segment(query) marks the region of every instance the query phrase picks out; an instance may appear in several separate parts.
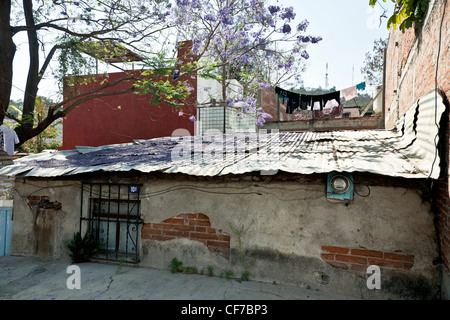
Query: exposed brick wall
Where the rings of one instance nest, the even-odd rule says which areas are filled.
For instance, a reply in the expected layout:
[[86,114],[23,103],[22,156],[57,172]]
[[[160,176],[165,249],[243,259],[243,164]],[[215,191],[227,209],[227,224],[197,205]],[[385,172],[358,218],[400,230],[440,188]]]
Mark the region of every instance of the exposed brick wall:
[[[422,29],[417,31],[410,29],[403,33],[398,30],[391,30],[386,56],[385,114],[386,113],[385,125],[387,129],[393,128],[396,120],[404,114],[418,98],[437,88],[449,99],[450,95],[450,1],[436,0],[430,2],[429,17]],[[442,262],[450,272],[450,211],[448,165],[450,161],[449,149],[450,141],[450,125],[448,109],[444,116],[444,121],[441,126],[444,131],[441,138],[442,158],[440,162],[444,163],[442,180],[437,181],[434,191],[435,208],[438,216],[438,229]]]
[[358,272],[366,272],[369,265],[376,265],[385,271],[391,271],[408,270],[412,268],[414,264],[414,257],[415,256],[403,253],[399,250],[392,252],[387,252],[374,250],[370,250],[363,248],[351,248],[332,246],[322,246],[322,251],[321,258],[333,267]]
[[159,223],[145,223],[142,229],[141,234],[142,240],[146,240],[165,241],[180,238],[186,238],[203,243],[210,251],[221,255],[228,259],[230,258],[230,237],[227,233],[220,229],[212,228],[209,217],[201,213],[186,213],[165,220]]
[[48,196],[30,196],[27,198],[28,204],[34,216],[33,235],[36,242],[35,249],[35,253],[47,257],[56,255],[61,242],[59,236],[60,232],[61,212],[62,207],[61,203],[56,201],[52,202],[50,201]]
[[56,202],[50,202],[49,197],[47,196],[30,196],[26,199],[28,199],[28,204],[32,210],[36,209],[37,208],[47,210],[61,210],[62,206],[60,202],[54,201]]
[[[260,91],[262,92],[261,96],[262,102],[261,100],[263,110],[272,116],[272,118],[267,118],[266,121],[269,122],[274,121],[278,121],[277,114],[277,99],[276,101],[277,96],[274,89],[269,87]],[[280,103],[280,121],[282,120],[286,120],[287,116],[284,105]]]
[[[385,103],[387,115],[396,108],[396,102],[398,98],[398,110],[392,113],[386,120],[386,128],[393,128],[398,117],[403,115],[411,106],[414,101],[435,88],[436,67],[438,66],[438,84],[449,97],[450,91],[450,67],[449,63],[450,21],[449,3],[447,3],[441,31],[441,21],[444,11],[444,1],[436,0],[429,19],[423,29],[416,31],[409,29],[404,32],[392,29],[390,34],[386,56],[386,96]],[[438,50],[440,40],[442,50]],[[439,55],[439,65],[436,64]]]

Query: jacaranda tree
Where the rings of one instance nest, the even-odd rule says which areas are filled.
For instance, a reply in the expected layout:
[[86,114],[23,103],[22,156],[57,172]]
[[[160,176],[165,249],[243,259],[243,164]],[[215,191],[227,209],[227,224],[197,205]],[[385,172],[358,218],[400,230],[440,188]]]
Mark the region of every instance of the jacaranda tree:
[[[222,95],[220,100],[213,103],[239,109],[246,113],[257,114],[257,124],[262,125],[267,114],[256,105],[256,95],[258,89],[276,85],[298,77],[304,69],[304,62],[309,56],[306,50],[306,45],[310,43],[318,43],[322,38],[304,34],[309,24],[307,20],[295,23],[296,15],[292,7],[270,5],[264,0],[177,0],[174,17],[177,28],[177,37],[193,40],[193,52],[197,57],[196,66],[199,76],[218,80],[222,85]],[[230,79],[237,79],[243,88],[240,92],[231,92]]]
[[[270,5],[264,0],[113,0],[82,0],[78,1],[66,0],[14,1],[0,1],[0,99],[0,123],[7,117],[16,120],[18,125],[15,129],[22,143],[39,134],[56,120],[69,114],[71,110],[88,100],[107,95],[119,94],[133,91],[138,94],[153,94],[155,102],[164,101],[175,107],[186,99],[192,89],[186,82],[168,76],[177,64],[173,53],[180,40],[189,40],[193,42],[192,53],[196,58],[180,67],[180,72],[215,78],[222,83],[224,93],[220,102],[229,107],[240,108],[247,113],[257,113],[258,124],[262,124],[267,115],[256,107],[256,90],[271,85],[275,85],[299,75],[308,56],[306,44],[319,42],[322,38],[304,35],[308,24],[306,20],[296,24],[293,9]],[[95,74],[96,59],[108,57],[122,58],[124,63],[128,61],[127,48],[141,57],[144,64],[141,72],[125,73],[124,77],[116,81],[100,81],[94,90],[87,91],[76,90],[79,81],[96,81],[95,77],[90,78],[85,75]],[[28,47],[29,67],[26,86],[23,90],[23,108],[20,119],[8,111],[13,77],[13,64],[17,48],[15,41],[19,34],[26,34]],[[60,90],[60,99],[48,108],[48,112],[36,124],[35,117],[39,86],[43,77],[53,77]],[[226,96],[228,79],[237,79],[244,89],[231,99]],[[130,84],[120,89],[114,89],[120,82]],[[161,81],[161,77],[166,77],[171,80]]]

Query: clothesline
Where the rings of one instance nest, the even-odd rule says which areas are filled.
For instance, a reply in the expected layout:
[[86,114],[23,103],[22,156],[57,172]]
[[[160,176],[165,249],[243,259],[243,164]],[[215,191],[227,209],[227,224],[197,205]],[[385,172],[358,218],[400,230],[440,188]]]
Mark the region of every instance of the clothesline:
[[286,106],[286,113],[292,114],[295,109],[307,110],[318,110],[323,111],[323,109],[329,109],[339,106],[341,97],[342,97],[347,101],[357,97],[357,90],[364,90],[366,86],[365,82],[362,82],[357,85],[341,90],[329,93],[317,95],[301,94],[285,90],[279,87],[275,87],[275,91],[278,95],[278,99],[282,99]]

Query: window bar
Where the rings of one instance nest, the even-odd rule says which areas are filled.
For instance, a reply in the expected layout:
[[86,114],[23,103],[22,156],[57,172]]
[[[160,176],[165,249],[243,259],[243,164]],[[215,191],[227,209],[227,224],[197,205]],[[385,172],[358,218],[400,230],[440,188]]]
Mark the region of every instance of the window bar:
[[83,213],[83,197],[84,189],[84,185],[82,182],[81,195],[80,212],[80,221],[79,230],[81,236],[82,229]]
[[[100,244],[101,222],[100,218],[101,208],[101,202],[102,186],[103,185],[99,184],[99,191],[97,207],[96,206],[97,214],[97,228],[98,240],[98,244]],[[105,252],[107,249],[108,248],[105,248]]]
[[120,209],[120,190],[121,186],[119,185],[117,185],[118,194],[117,209],[117,213],[116,218],[117,216],[116,223],[117,228],[116,237],[116,261],[118,258],[118,254],[120,247],[120,223],[119,219]]
[[92,184],[89,184],[89,188],[88,207],[88,215],[87,219],[88,223],[87,230],[93,236],[94,236],[93,231],[94,224],[93,222],[92,203]]
[[[98,229],[94,234],[94,217],[92,208],[93,204],[92,200],[93,192],[93,185],[89,184],[88,213],[88,222],[87,231],[88,229],[90,235],[95,237],[95,241],[98,245],[99,240]],[[99,252],[97,249],[96,256],[98,259]],[[94,204],[94,211],[95,209],[95,202]]]
[[106,259],[108,259],[109,247],[109,233],[110,225],[109,227],[110,221],[110,202],[111,190],[111,186],[112,185],[108,184],[108,203],[107,216],[106,223],[107,221],[106,244],[106,249],[107,247],[106,254]]
[[140,217],[140,187],[137,195],[138,199],[137,206],[136,218],[135,223],[136,230],[135,249],[135,261],[137,264],[138,260],[138,254],[139,242],[138,244],[139,238],[139,220],[138,220]]
[[[131,241],[132,245],[134,245],[134,250],[136,254],[137,251],[137,246],[136,239],[133,238],[131,233],[130,232],[130,227],[135,228],[131,230],[134,231],[136,231],[136,221],[132,222],[132,219],[129,218],[127,221],[127,234],[129,237],[127,236],[127,241],[130,241]],[[136,209],[136,202],[133,202],[133,204],[130,210],[129,209],[128,217],[133,211],[135,207]],[[136,237],[137,239],[137,235],[136,233]],[[128,242],[127,242],[127,246],[128,246]],[[132,248],[133,250],[133,247]]]
[[129,236],[130,220],[130,185],[127,185],[127,212],[126,229],[126,236],[125,245],[127,252],[128,250],[128,245],[129,241],[128,240]]

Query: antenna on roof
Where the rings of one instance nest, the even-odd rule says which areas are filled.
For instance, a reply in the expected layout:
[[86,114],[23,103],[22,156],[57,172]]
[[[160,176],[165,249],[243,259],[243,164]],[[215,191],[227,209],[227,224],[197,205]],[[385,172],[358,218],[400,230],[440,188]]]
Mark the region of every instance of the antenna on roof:
[[325,89],[328,89],[328,61],[326,64],[326,68],[325,83]]
[[354,65],[353,63],[352,70],[352,87],[354,84]]

